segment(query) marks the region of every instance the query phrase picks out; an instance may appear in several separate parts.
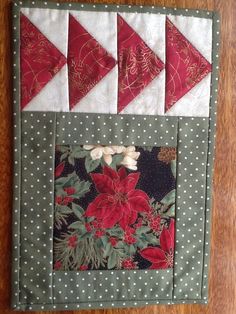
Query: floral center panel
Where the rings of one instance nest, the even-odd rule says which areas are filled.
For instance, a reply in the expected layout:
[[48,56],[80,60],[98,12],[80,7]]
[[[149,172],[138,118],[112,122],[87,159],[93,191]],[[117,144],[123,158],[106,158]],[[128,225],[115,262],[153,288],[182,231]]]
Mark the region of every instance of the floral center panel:
[[174,252],[175,220],[176,149],[171,147],[107,146],[87,145],[79,146],[60,145],[56,147],[55,158],[55,201],[54,224],[54,270],[88,270],[133,269],[164,269],[173,267]]

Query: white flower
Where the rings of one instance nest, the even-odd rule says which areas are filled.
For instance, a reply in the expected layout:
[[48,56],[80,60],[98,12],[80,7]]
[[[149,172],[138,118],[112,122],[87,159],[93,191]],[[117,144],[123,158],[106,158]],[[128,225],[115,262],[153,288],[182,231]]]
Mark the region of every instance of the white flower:
[[110,147],[108,146],[104,146],[104,147],[100,145],[85,145],[82,147],[86,150],[91,150],[90,155],[93,160],[95,160],[99,159],[103,157],[104,160],[109,166],[112,162],[112,155],[114,154],[114,150]]
[[92,145],[83,145],[83,148],[86,150],[90,150],[98,146]]
[[126,153],[131,152],[135,152],[135,146],[129,146],[125,148],[125,151]]
[[140,152],[136,152],[135,150],[135,146],[127,146],[129,147],[121,146],[111,146],[91,145],[85,145],[82,147],[86,150],[91,150],[90,155],[93,160],[95,160],[99,159],[103,157],[103,158],[107,165],[110,165],[112,162],[112,155],[117,154],[122,154],[124,157],[120,164],[131,170],[137,170],[137,160],[140,156]]
[[121,164],[122,165],[123,165],[127,168],[131,170],[137,170],[137,161],[132,158],[128,156],[125,156],[122,161]]
[[101,147],[95,147],[95,148],[91,150],[90,154],[92,159],[95,160],[100,159],[103,155],[103,148]]
[[123,153],[126,149],[124,146],[111,146],[111,147],[115,153],[119,154]]
[[125,149],[123,153],[124,157],[124,158],[121,163],[123,165],[127,168],[131,170],[137,170],[137,160],[140,155],[140,152],[136,152],[135,150],[135,146],[130,146],[126,148]]

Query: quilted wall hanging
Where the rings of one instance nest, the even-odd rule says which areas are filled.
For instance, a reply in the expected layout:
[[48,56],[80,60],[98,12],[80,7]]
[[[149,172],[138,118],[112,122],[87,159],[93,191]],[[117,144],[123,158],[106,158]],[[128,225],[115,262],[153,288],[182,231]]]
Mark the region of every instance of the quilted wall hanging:
[[210,234],[211,190],[215,131],[219,33],[219,18],[216,12],[148,6],[134,6],[26,1],[15,1],[13,7],[14,149],[13,251],[12,270],[12,308],[19,310],[65,310],[141,306],[153,304],[207,303]]

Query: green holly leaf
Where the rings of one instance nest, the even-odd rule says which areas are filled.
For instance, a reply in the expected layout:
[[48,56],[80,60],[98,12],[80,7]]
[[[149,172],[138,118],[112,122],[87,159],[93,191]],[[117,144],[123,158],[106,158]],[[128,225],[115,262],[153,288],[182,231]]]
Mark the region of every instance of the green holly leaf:
[[170,207],[167,211],[167,212],[164,213],[165,216],[171,217],[175,217],[175,204],[174,204],[171,206]]
[[106,247],[108,243],[109,240],[107,236],[103,236],[100,238],[103,244],[103,247]]
[[99,165],[100,165],[101,161],[100,159],[94,160],[92,159],[90,155],[86,157],[85,160],[85,166],[87,173],[89,173],[96,169]]
[[175,203],[175,196],[176,192],[174,188],[172,191],[171,191],[167,194],[165,196],[161,201],[161,203],[168,205],[170,205],[174,203]]
[[108,243],[105,247],[105,249],[103,253],[103,256],[106,257],[110,255],[113,250],[113,248],[111,244],[112,243]]
[[83,231],[81,236],[80,234],[80,239],[88,239],[93,237],[93,234],[85,231],[84,233]]
[[58,196],[65,196],[66,194],[66,193],[63,188],[63,185],[55,185],[55,195]]
[[107,265],[108,269],[111,269],[115,267],[117,262],[117,256],[115,251],[112,251],[111,255],[109,255],[108,259],[108,263]]
[[124,232],[123,230],[119,228],[120,229],[116,228],[113,228],[108,231],[111,236],[114,236],[119,238],[123,237],[124,233]]
[[74,222],[68,226],[68,228],[73,229],[85,229],[84,224],[82,222],[78,221],[77,221],[75,222]]
[[150,231],[150,228],[147,226],[143,226],[141,227],[136,230],[136,231],[137,236],[139,233],[139,235],[143,233],[146,233]]
[[139,238],[135,244],[135,246],[141,249],[145,248],[146,247],[147,247],[148,242],[146,240]]
[[83,158],[89,155],[90,153],[89,151],[85,150],[80,146],[76,146],[72,148],[72,152],[71,155],[75,158]]
[[152,233],[148,234],[143,235],[143,237],[148,244],[150,244],[155,245],[155,246],[159,244],[159,242],[157,236]]
[[115,154],[117,155],[113,155],[112,158],[112,162],[109,166],[112,168],[116,170],[117,166],[120,165],[120,164],[122,161],[124,157],[122,154]]
[[56,207],[56,211],[60,212],[61,213],[72,213],[72,212],[71,208],[65,205],[58,205],[57,203]]
[[72,197],[79,198],[83,197],[86,193],[90,191],[90,189],[91,183],[88,181],[78,181],[74,184],[73,188],[74,187],[76,191],[77,192],[73,194]]
[[87,219],[86,219],[88,223],[93,221],[94,219],[94,217],[87,217]]
[[115,247],[121,248],[123,249],[126,256],[130,256],[134,254],[135,254],[136,250],[134,246],[135,245],[130,245],[123,242],[122,245],[123,243],[122,247],[117,246]]
[[71,176],[66,176],[68,177],[61,177],[55,180],[55,183],[56,187],[59,186],[63,186],[67,184],[71,179]]
[[66,152],[62,154],[60,158],[60,162],[61,162],[65,159],[66,159],[69,153],[67,150]]
[[121,250],[128,249],[124,246],[127,246],[123,241],[119,241],[116,245],[116,249],[123,249]]
[[80,206],[78,204],[72,203],[72,208],[74,213],[77,217],[81,219],[82,218],[84,213],[84,209]]
[[77,181],[78,183],[79,179],[79,178],[75,172],[74,172],[70,174],[66,177],[68,179],[64,182],[63,186],[64,184],[64,187],[70,187],[75,185]]
[[69,155],[68,160],[69,163],[74,166],[75,165],[75,161],[73,156],[71,155],[73,154]]
[[76,221],[74,222],[68,226],[69,229],[73,229],[76,230],[76,231],[78,234],[81,240],[83,238],[88,234],[89,235],[91,235],[91,233],[88,233],[86,229],[84,224],[83,223],[79,221]]
[[101,239],[102,238],[100,238],[96,239],[96,242],[95,242],[99,250],[100,249],[104,247],[103,242]]

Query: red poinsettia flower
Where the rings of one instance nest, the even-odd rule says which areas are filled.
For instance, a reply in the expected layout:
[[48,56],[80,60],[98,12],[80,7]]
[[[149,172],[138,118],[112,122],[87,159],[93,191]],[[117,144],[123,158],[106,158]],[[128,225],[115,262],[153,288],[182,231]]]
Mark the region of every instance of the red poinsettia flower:
[[171,219],[170,225],[168,229],[167,228],[163,228],[163,229],[160,236],[160,248],[158,247],[149,247],[144,249],[140,251],[140,255],[144,258],[151,262],[153,264],[148,268],[151,269],[162,269],[171,268],[173,267],[174,253],[174,238],[175,226],[174,219]]
[[103,169],[103,174],[99,174],[97,173],[91,174],[92,179],[95,184],[97,190],[100,194],[95,199],[88,207],[85,214],[88,217],[95,217],[100,221],[102,221],[102,228],[112,228],[116,223],[120,224],[121,228],[125,230],[128,225],[132,224],[137,220],[138,212],[145,212],[149,210],[149,204],[148,202],[149,198],[147,194],[141,190],[135,190],[135,188],[139,179],[140,173],[132,173],[128,175],[124,167],[121,167],[118,172],[109,167],[105,166]]

